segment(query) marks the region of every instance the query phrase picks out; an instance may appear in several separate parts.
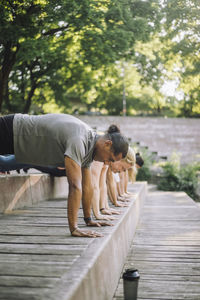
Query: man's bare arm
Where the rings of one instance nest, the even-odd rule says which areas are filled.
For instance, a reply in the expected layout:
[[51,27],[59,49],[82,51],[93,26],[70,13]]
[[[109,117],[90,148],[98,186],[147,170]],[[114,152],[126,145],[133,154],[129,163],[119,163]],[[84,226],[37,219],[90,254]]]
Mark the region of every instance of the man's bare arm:
[[66,156],[65,158],[65,162],[66,174],[69,184],[68,206],[68,216],[69,228],[72,235],[72,236],[81,237],[96,237],[101,236],[101,235],[97,233],[90,230],[91,231],[85,231],[79,228],[78,227],[78,222],[77,224],[78,216],[78,211],[80,207],[80,205],[82,194],[82,180],[81,167],[74,161],[70,158]]
[[78,212],[82,195],[82,188],[81,184],[82,180],[81,169],[79,165],[73,160],[70,158],[66,156],[65,158],[65,162],[66,174],[68,181],[69,185],[68,206],[68,214],[69,228],[72,233],[74,229],[78,227],[77,221],[78,219]]

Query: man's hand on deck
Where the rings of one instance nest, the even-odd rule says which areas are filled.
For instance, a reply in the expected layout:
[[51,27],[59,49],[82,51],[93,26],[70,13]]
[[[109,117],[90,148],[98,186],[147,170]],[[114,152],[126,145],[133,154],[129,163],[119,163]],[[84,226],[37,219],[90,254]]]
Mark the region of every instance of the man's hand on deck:
[[95,216],[97,220],[101,220],[108,221],[114,220],[117,218],[111,215],[105,215],[99,214]]
[[77,237],[89,237],[93,238],[98,237],[103,237],[103,235],[97,232],[90,230],[83,230],[79,228],[76,228],[75,230],[71,232],[71,235]]

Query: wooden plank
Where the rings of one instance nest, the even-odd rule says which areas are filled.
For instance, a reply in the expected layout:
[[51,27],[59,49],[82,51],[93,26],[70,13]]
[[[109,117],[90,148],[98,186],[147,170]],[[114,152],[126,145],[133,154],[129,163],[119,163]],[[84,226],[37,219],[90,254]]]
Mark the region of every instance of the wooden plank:
[[39,245],[31,244],[0,244],[0,253],[10,253],[14,254],[15,253],[40,254],[69,254],[80,255],[87,247],[80,245],[61,245],[37,244]]
[[59,278],[60,277],[54,277],[56,278],[37,276],[39,277],[33,276],[35,277],[24,275],[26,276],[10,276],[0,275],[0,295],[2,290],[2,287],[22,287],[26,286],[28,288],[51,288],[58,282]]
[[2,300],[43,300],[46,295],[46,299],[48,299],[48,294],[50,293],[51,289],[49,288],[39,288],[21,287],[14,287],[10,288],[6,287],[1,287],[0,298]]
[[140,253],[144,251],[150,251],[163,252],[176,251],[183,252],[185,251],[196,252],[200,253],[199,247],[198,245],[194,246],[186,245],[187,246],[182,245],[178,246],[170,245],[156,245],[156,243],[155,241],[155,245],[135,245],[134,249],[135,253]]
[[[52,216],[25,216],[27,217],[21,216],[17,216],[17,218],[12,217],[0,220],[0,225],[3,226],[12,226],[31,225],[35,225],[40,224],[48,226],[49,225],[53,226],[56,225],[63,225],[67,226],[68,224],[67,218],[65,217],[55,216],[55,218],[52,214]],[[84,224],[85,224],[82,216],[80,217],[78,217],[78,222]]]
[[80,256],[81,255],[69,254],[57,254],[59,255],[53,254],[40,254],[42,253],[36,254],[31,254],[27,253],[27,254],[22,253],[24,254],[1,253],[0,256],[0,262],[24,262],[39,262],[52,261],[53,263],[56,262],[61,262],[74,263]]
[[143,221],[141,228],[145,228],[146,226],[154,228],[155,227],[158,225],[158,221],[160,227],[165,227],[166,229],[166,225],[169,228],[174,228],[174,226],[182,227],[185,226],[192,226],[196,225],[197,229],[198,227],[199,229],[200,219],[195,220],[193,219],[171,220],[169,221],[165,219],[164,221],[162,220],[156,220],[146,223]]
[[[24,214],[33,213],[37,213],[41,212],[50,213],[50,214],[54,212],[57,213],[67,212],[67,206],[63,207],[56,207],[58,206],[52,207],[40,207],[37,205],[30,207],[25,207],[22,209],[17,209],[9,212],[4,215],[17,215],[22,213]],[[82,210],[81,208],[80,210]]]
[[[172,229],[174,228],[168,229],[168,231],[167,233],[164,227],[163,230],[158,228],[159,229],[151,229],[151,233],[149,233],[149,235],[153,236],[154,235],[159,235],[168,236],[166,237],[170,236],[183,235],[183,230],[187,231],[187,234],[183,236],[186,236],[184,237],[191,236],[198,236],[200,235],[199,228],[193,227],[192,228],[188,226],[189,227],[182,228],[178,228]],[[148,236],[148,235],[146,232],[148,228],[144,229],[143,227],[141,230],[141,227],[138,231],[143,234],[144,232],[144,236]],[[190,234],[189,232],[190,230]],[[149,229],[150,231],[150,228]]]
[[65,226],[38,226],[40,225],[36,226],[12,226],[13,225],[10,226],[0,227],[0,234],[3,235],[3,234],[6,235],[32,235],[45,236],[49,235],[58,236],[66,236],[70,235],[70,233],[67,225]]
[[177,282],[179,281],[184,282],[184,281],[189,282],[193,282],[200,283],[200,277],[198,274],[197,276],[193,275],[191,276],[190,274],[186,275],[181,275],[166,274],[168,275],[162,274],[158,274],[160,275],[154,274],[150,274],[140,273],[141,276],[142,274],[142,279],[141,277],[140,282],[143,281],[148,281],[146,280],[155,281],[162,281],[167,283],[168,281]]
[[83,238],[77,239],[69,235],[45,236],[29,235],[0,235],[0,244],[10,243],[13,244],[53,244],[72,245],[84,245],[88,246],[92,241],[92,239],[90,238]]
[[[143,293],[139,292],[138,295],[138,300],[156,300],[154,299],[159,300],[181,300],[185,299],[192,300],[199,300],[199,293],[192,293],[192,292],[188,294],[187,292],[178,293],[174,292],[170,293],[171,292],[164,292],[164,295],[163,292],[159,291],[159,287],[157,287],[158,289],[158,291],[153,292],[149,292],[149,290],[144,290]],[[117,296],[112,299],[123,300],[124,300],[123,294],[122,290],[119,294],[120,295],[116,294],[116,295]],[[141,288],[142,290],[142,287]],[[139,289],[140,291],[140,288]]]
[[[199,282],[191,282],[186,280],[182,281],[178,280],[178,281],[171,279],[173,280],[141,280],[141,278],[139,282],[138,299],[173,299],[181,299],[199,300],[200,290],[200,286]],[[123,300],[123,285],[122,280],[120,280],[118,288],[114,298],[112,299],[120,299],[121,296]]]
[[46,217],[38,217],[32,216],[34,217],[18,217],[17,220],[13,218],[2,220],[0,221],[1,226],[8,226],[17,225],[15,226],[24,225],[38,225],[36,224],[43,225],[47,225],[45,226],[52,225],[50,226],[57,225],[67,225],[67,221],[66,217],[58,217],[52,218],[54,217],[49,218],[48,216]]
[[[157,280],[146,280],[140,279],[139,282],[139,286],[140,288],[138,294],[139,297],[145,296],[145,295],[148,289],[149,296],[150,295],[155,294],[160,292],[160,294],[162,290],[166,290],[166,284],[167,286],[167,294],[164,295],[166,296],[171,294],[172,299],[174,299],[173,294],[177,294],[182,295],[183,298],[181,299],[185,299],[183,296],[184,294],[188,294],[186,295],[189,296],[193,294],[199,294],[200,296],[200,286],[199,282],[183,281],[182,279],[182,281],[178,279],[178,281],[174,280],[168,280],[166,281],[162,279],[161,280],[155,279]],[[122,279],[120,282],[120,287],[118,291],[119,293],[118,295],[122,293],[123,289],[122,284]]]
[[176,233],[170,233],[170,236],[168,232],[164,231],[160,232],[156,231],[152,231],[150,232],[152,233],[148,234],[143,230],[138,229],[138,233],[143,236],[144,236],[144,238],[151,236],[152,238],[161,239],[159,238],[168,239],[199,239],[200,237],[200,233],[197,231],[191,231],[184,234],[183,233],[183,232],[178,234]]
[[[198,295],[200,295],[200,286],[199,282],[193,282],[183,281],[177,280],[179,281],[168,281],[167,284],[167,295],[171,295],[173,298],[173,294],[177,294],[182,295],[183,299],[185,298],[184,295],[187,295],[187,298],[192,297],[193,294]],[[166,290],[166,281],[157,280],[155,281],[149,280],[143,281],[145,280],[141,280],[140,283],[140,296],[147,295],[147,290],[149,295],[151,295],[158,292],[159,291]]]
[[[147,239],[142,242],[141,240],[136,240],[134,243],[135,246],[139,246],[142,247],[146,245],[155,246],[155,245],[158,246],[200,246],[200,240],[161,240],[155,241],[151,239]],[[0,239],[1,241],[1,236]]]
[[182,275],[186,275],[190,274],[196,276],[200,276],[200,263],[196,263],[176,262],[162,262],[162,263],[158,261],[157,262],[147,261],[138,261],[135,263],[135,267],[139,269],[141,273],[150,274],[163,274],[167,275],[171,274],[176,275],[180,274]]
[[158,254],[160,255],[154,254],[142,253],[138,255],[127,256],[127,260],[131,262],[133,261],[136,262],[148,262],[146,261],[153,262],[160,262],[158,263],[165,262],[180,262],[191,263],[195,261],[196,263],[200,263],[200,257],[199,253],[195,255],[191,255],[191,257],[188,257],[188,253],[185,253],[185,255],[176,255],[178,254],[172,255],[171,253],[163,254]]
[[65,265],[58,262],[54,263],[50,262],[32,262],[34,263],[27,261],[29,262],[1,262],[0,275],[3,276],[34,276],[56,278],[60,278],[62,274],[66,272],[70,268],[70,264],[66,263]]

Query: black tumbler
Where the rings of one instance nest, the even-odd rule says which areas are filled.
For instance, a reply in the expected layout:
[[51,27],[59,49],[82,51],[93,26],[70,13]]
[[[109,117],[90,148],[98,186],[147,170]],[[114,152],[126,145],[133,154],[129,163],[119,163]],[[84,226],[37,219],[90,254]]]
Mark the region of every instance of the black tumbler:
[[140,276],[138,270],[136,269],[127,269],[123,274],[123,280],[124,296],[124,300],[137,300],[137,296],[138,286]]

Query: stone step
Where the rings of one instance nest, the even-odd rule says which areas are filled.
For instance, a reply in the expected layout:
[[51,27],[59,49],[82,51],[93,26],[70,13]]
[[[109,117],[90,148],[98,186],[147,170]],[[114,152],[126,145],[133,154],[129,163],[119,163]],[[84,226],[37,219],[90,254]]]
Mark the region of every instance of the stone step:
[[119,126],[123,134],[130,138],[133,143],[139,142],[139,146],[148,146],[150,151],[157,151],[159,156],[167,156],[169,159],[173,152],[180,154],[182,163],[188,163],[194,161],[200,161],[200,137],[199,133],[200,123],[200,119],[178,118],[149,117],[135,117],[127,116],[129,117],[117,116],[77,116],[82,120],[93,127],[95,127],[99,130],[107,130],[110,124],[115,124]]
[[51,177],[50,175],[39,173],[34,174],[22,174],[0,175],[0,213],[8,212],[14,209],[22,208],[26,206],[31,206],[38,202],[42,200],[54,198],[58,198],[67,197],[68,193],[68,183],[66,177]]

